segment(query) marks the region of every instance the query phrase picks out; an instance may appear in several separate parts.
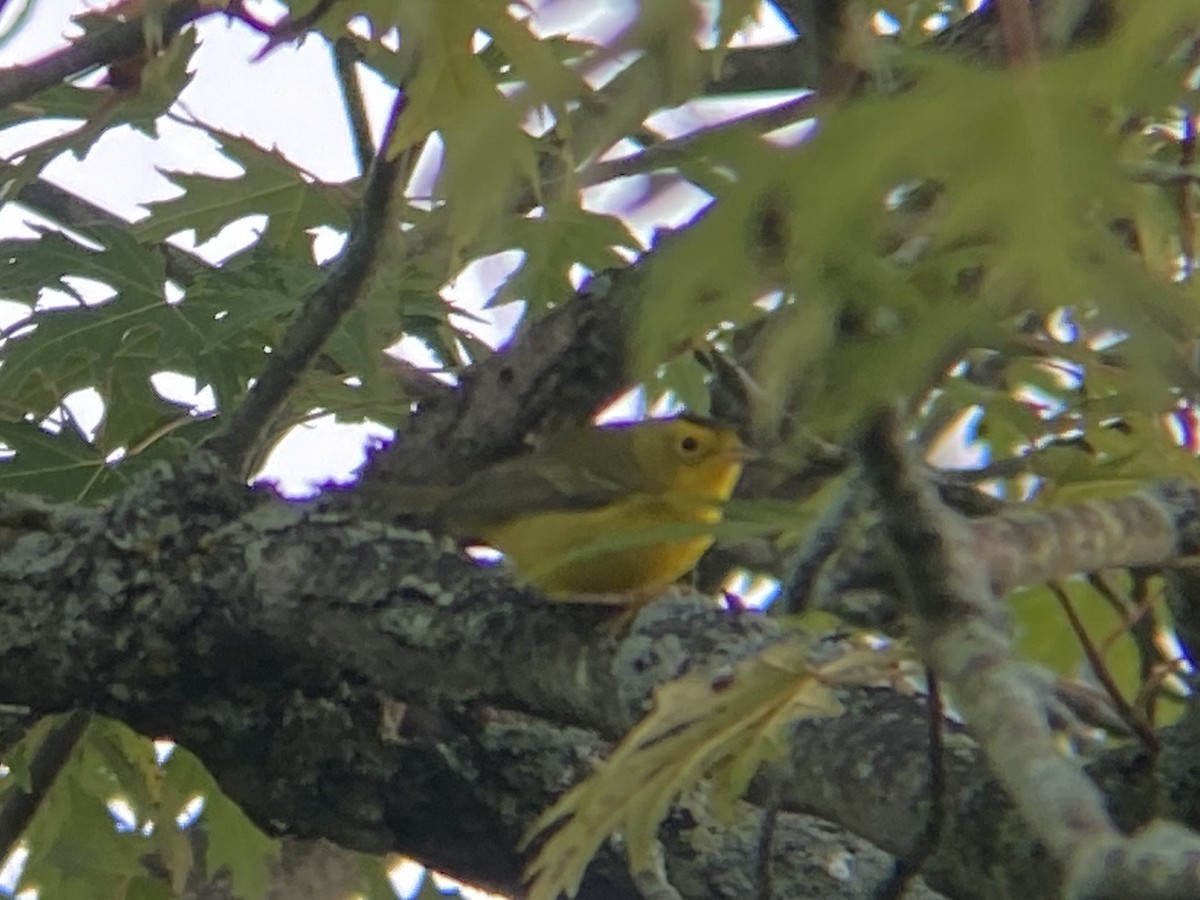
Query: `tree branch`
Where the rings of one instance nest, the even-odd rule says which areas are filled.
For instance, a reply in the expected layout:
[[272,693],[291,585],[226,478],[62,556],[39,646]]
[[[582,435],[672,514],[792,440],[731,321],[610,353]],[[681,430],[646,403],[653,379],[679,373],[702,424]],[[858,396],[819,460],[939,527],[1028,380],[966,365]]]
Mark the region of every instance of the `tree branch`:
[[[654,686],[687,671],[727,666],[782,637],[773,619],[721,612],[685,592],[647,606],[621,638],[603,633],[604,610],[546,602],[425,534],[275,500],[246,489],[203,452],[173,472],[157,470],[140,479],[106,511],[40,506],[5,541],[0,583],[0,694],[43,713],[82,706],[117,717],[149,735],[169,734],[198,754],[226,790],[264,828],[303,837],[319,836],[362,851],[403,851],[464,878],[512,892],[518,889],[520,862],[512,848],[533,817],[574,780],[643,712]],[[926,716],[920,701],[884,690],[847,692],[847,715],[797,727],[785,779],[757,783],[750,798],[778,800],[785,812],[776,831],[772,880],[782,896],[803,896],[781,855],[815,825],[794,812],[814,812],[895,853],[909,849],[914,811],[926,788]],[[1047,859],[1037,864],[1036,840],[989,783],[978,756],[958,739],[946,767],[946,837],[925,871],[950,894],[976,896],[971,878],[1003,876],[1025,900],[1057,896],[1055,870]],[[759,870],[759,813],[748,808],[728,831],[690,800],[666,821],[662,835],[672,882],[685,897],[745,897]],[[1127,752],[1106,757],[1110,796],[1126,827],[1144,821],[1156,792],[1128,774],[1138,768]],[[633,897],[620,852],[605,850],[585,885],[586,897]],[[861,896],[827,881],[825,896]]]
[[[141,19],[113,24],[97,33],[88,35],[34,62],[0,71],[0,109],[30,99],[38,93],[95,67],[109,64],[136,54],[144,47],[143,23]],[[219,11],[217,6],[207,7],[197,0],[178,0],[165,8],[163,22],[163,35],[171,35],[190,22]]]
[[229,418],[221,433],[211,441],[211,449],[235,472],[248,477],[247,467],[255,457],[272,422],[303,374],[316,358],[328,337],[351,308],[367,282],[388,227],[387,216],[402,160],[387,158],[387,148],[403,108],[403,94],[397,99],[377,157],[369,176],[357,222],[344,251],[323,283],[306,299],[264,367],[261,375]]
[[[36,213],[58,223],[67,229],[84,230],[97,225],[123,229],[130,228],[130,223],[121,217],[71,192],[41,178],[36,178],[22,186],[12,199]],[[211,268],[207,261],[189,251],[165,242],[156,245],[165,257],[167,275],[186,284],[192,281],[198,273]],[[0,162],[0,178],[15,167]]]
[[[1008,613],[992,591],[996,580],[978,561],[970,528],[941,505],[935,489],[900,442],[898,424],[893,415],[880,415],[867,429],[862,443],[864,470],[881,503],[889,538],[894,543],[903,595],[915,620],[914,639],[923,659],[954,694],[957,705],[995,773],[1038,838],[1066,870],[1065,899],[1104,897],[1185,898],[1200,894],[1200,874],[1192,862],[1200,853],[1200,836],[1174,823],[1154,822],[1133,838],[1125,838],[1108,815],[1105,796],[1075,763],[1060,752],[1051,725],[1055,713],[1051,689],[1041,671],[1015,661]],[[1146,879],[1147,867],[1155,867],[1155,878]]]
[[337,76],[352,133],[354,149],[362,172],[368,172],[372,157],[372,144],[365,102],[355,67],[361,56],[356,44],[348,38],[342,37],[333,42],[331,48],[334,58]]
[[638,304],[643,276],[639,268],[630,268],[597,275],[577,296],[540,319],[526,325],[506,348],[472,366],[463,376],[458,390],[424,404],[391,446],[371,460],[358,487],[341,501],[370,515],[390,517],[396,510],[387,486],[431,481],[446,483],[462,477],[487,460],[519,451],[523,437],[551,418],[569,415],[582,419],[627,387],[627,310]]

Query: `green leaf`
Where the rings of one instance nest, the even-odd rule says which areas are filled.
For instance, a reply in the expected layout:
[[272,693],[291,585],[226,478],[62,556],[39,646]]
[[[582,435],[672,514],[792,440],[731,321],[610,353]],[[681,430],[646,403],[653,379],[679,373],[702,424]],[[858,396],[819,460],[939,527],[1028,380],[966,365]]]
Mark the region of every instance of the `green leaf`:
[[[4,366],[0,370],[0,394],[6,401],[0,408],[10,417],[19,417],[29,410],[43,414],[57,406],[68,393],[115,379],[128,383],[146,375],[145,348],[138,346],[142,335],[130,330],[136,320],[145,321],[170,310],[163,297],[164,273],[160,257],[137,244],[117,229],[100,229],[94,233],[108,241],[108,248],[98,251],[88,249],[56,233],[47,233],[35,242],[24,242],[21,248],[11,245],[10,259],[23,256],[37,261],[26,267],[28,273],[53,265],[59,274],[56,278],[47,280],[49,286],[65,286],[64,276],[80,276],[100,281],[118,292],[116,297],[103,303],[69,310],[53,309],[37,312],[31,320],[35,330],[4,345]],[[143,393],[151,391],[146,382]]]
[[270,863],[278,852],[276,843],[254,826],[233,802],[222,794],[215,791],[208,796],[203,818],[208,836],[207,870],[210,877],[224,869],[228,871],[233,892],[242,900],[262,900],[266,897]]
[[697,359],[695,354],[681,354],[664,364],[658,369],[653,387],[661,388],[664,393],[669,392],[692,413],[702,416],[709,415],[711,396],[709,382],[711,373],[709,369]]
[[[1065,678],[1094,681],[1086,655],[1057,598],[1046,585],[1019,590],[1008,599],[1016,627],[1020,654],[1045,666]],[[1132,701],[1141,687],[1140,660],[1136,645],[1128,633],[1128,622],[1086,581],[1072,579],[1062,584],[1089,639],[1099,652],[1104,664],[1126,699]],[[1127,584],[1127,575],[1119,579]]]
[[396,892],[390,880],[388,858],[384,856],[375,856],[364,854],[359,857],[360,867],[360,873],[359,886],[362,892],[364,900],[395,900]]
[[567,103],[592,94],[592,89],[580,74],[580,67],[571,65],[593,49],[590,45],[573,42],[563,38],[539,39],[529,29],[526,22],[520,22],[513,18],[510,7],[500,3],[476,2],[478,26],[491,36],[502,53],[495,68],[496,75],[511,80],[514,75],[523,81],[522,104],[531,109],[540,104],[548,104],[558,112],[565,112]]
[[732,37],[745,26],[753,21],[760,4],[757,0],[720,0],[716,23],[716,45],[719,50],[725,48]]
[[1189,0],[1166,0],[1150,5],[1133,0],[1121,0],[1116,6],[1118,18],[1110,30],[1113,39],[1103,45],[1078,52],[1067,59],[1076,61],[1096,93],[1121,98],[1135,108],[1159,108],[1182,98],[1186,89],[1180,71],[1193,35],[1189,34],[1200,22],[1196,6]]
[[158,53],[152,55],[142,66],[139,73],[139,84],[136,92],[123,92],[117,107],[117,118],[151,137],[158,137],[157,124],[159,119],[165,115],[191,80],[190,64],[198,42],[196,29],[187,29],[171,37],[171,41]]
[[707,775],[714,775],[717,803],[728,812],[762,762],[785,751],[787,727],[802,719],[840,714],[841,708],[829,685],[861,679],[865,673],[882,671],[887,655],[871,651],[851,653],[819,668],[810,665],[811,641],[801,638],[769,646],[760,654],[739,664],[730,674],[694,673],[656,688],[654,710],[624,737],[604,764],[541,815],[522,840],[522,848],[550,833],[526,871],[530,900],[553,900],[563,892],[574,897],[589,861],[607,836],[618,831],[625,837],[632,873],[648,870],[659,826],[673,801]]
[[0,487],[32,493],[51,499],[81,501],[108,496],[124,485],[124,480],[114,467],[108,465],[94,445],[88,442],[73,429],[65,427],[56,435],[47,432],[35,424],[26,421],[8,422],[0,420],[0,441],[16,455],[0,465]]
[[9,105],[0,110],[0,129],[29,120],[85,120],[95,113],[106,97],[111,96],[105,89],[82,88],[66,83],[59,83],[22,103]]
[[[324,275],[309,259],[303,266],[272,247],[258,246],[228,261],[224,269],[199,272],[185,286],[182,300],[168,304],[165,297],[166,278],[161,254],[136,242],[117,229],[96,228],[88,236],[102,244],[98,251],[52,232],[35,241],[9,242],[4,253],[14,274],[12,297],[32,304],[40,285],[71,291],[67,276],[81,276],[104,283],[118,293],[106,301],[69,309],[37,310],[26,324],[32,327],[7,342],[0,374],[0,415],[8,419],[4,441],[24,454],[0,478],[25,479],[25,488],[58,496],[80,491],[94,494],[88,479],[112,473],[104,460],[119,447],[136,457],[170,438],[160,449],[186,449],[208,431],[186,407],[161,399],[150,380],[155,373],[168,370],[192,376],[214,388],[221,409],[235,403],[264,364],[264,347],[276,345],[287,317]],[[26,420],[40,421],[74,391],[94,387],[104,404],[104,416],[93,448],[78,433],[61,433],[56,448],[47,433]],[[57,485],[53,480],[68,469],[76,475]]]
[[181,811],[182,803],[188,801],[194,796],[204,796],[217,789],[214,779],[195,755],[182,746],[175,746],[169,758],[162,765],[164,789],[169,788],[180,801],[179,807],[171,811],[172,817]]
[[1030,470],[1046,479],[1038,494],[1038,502],[1053,505],[1118,496],[1140,488],[1148,479],[1177,478],[1200,483],[1200,460],[1168,439],[1158,422],[1140,421],[1135,417],[1129,428],[1092,427],[1085,430],[1086,451],[1078,446],[1049,448],[1031,456]]
[[165,810],[160,807],[155,830],[151,838],[155,853],[156,862],[161,865],[167,878],[156,881],[167,889],[168,896],[179,896],[183,894],[195,863],[191,836],[177,827]]
[[139,859],[146,847],[144,839],[135,834],[119,834],[101,798],[95,796],[94,787],[105,780],[102,774],[76,763],[64,772],[36,813],[26,833],[31,853],[21,879],[21,888],[41,886],[44,896],[65,896],[69,890],[77,890],[77,881],[92,881],[94,897],[119,896],[118,888],[129,879],[144,875]]
[[184,192],[174,199],[148,204],[150,216],[132,227],[133,235],[144,242],[160,241],[181,231],[194,229],[198,243],[208,240],[227,224],[250,215],[261,214],[269,218],[261,239],[294,257],[311,258],[311,240],[305,231],[321,225],[345,231],[349,226],[349,211],[356,199],[356,192],[346,187],[325,185],[308,177],[277,150],[265,150],[250,140],[208,128],[208,133],[217,140],[224,155],[242,167],[243,174],[232,179],[178,172],[163,173]]
[[31,724],[17,743],[8,749],[4,757],[4,763],[10,770],[4,781],[4,791],[19,790],[28,793],[31,787],[29,763],[38,750],[43,739],[62,724],[68,714],[56,714],[41,717]]
[[[78,446],[65,451],[72,456],[102,460],[116,448],[141,443],[176,419],[186,421],[187,411],[158,397],[149,377],[174,363],[187,363],[161,341],[179,330],[177,315],[161,296],[161,281],[157,297],[146,284],[135,283],[128,276],[135,274],[118,252],[98,254],[93,260],[102,266],[80,266],[75,270],[92,277],[100,276],[123,292],[108,302],[69,310],[55,309],[37,312],[31,320],[36,329],[8,342],[4,349],[4,366],[0,370],[0,391],[6,399],[0,406],[0,415],[19,422],[28,413],[39,419],[58,406],[67,395],[85,388],[97,389],[106,407],[94,450],[88,453]],[[27,446],[36,435],[27,429],[20,435],[11,432],[9,437],[22,438]],[[64,239],[49,235],[42,240],[58,243]]]
[[[780,316],[765,343],[757,376],[780,407],[803,408],[805,423],[823,434],[840,435],[878,401],[878,385],[910,401],[930,389],[956,352],[1003,341],[1012,316],[1074,304],[1099,312],[1110,325],[1133,334],[1127,346],[1130,374],[1124,390],[1147,406],[1164,406],[1169,386],[1194,381],[1176,363],[1175,336],[1189,332],[1195,285],[1172,285],[1151,277],[1111,233],[1110,222],[1134,218],[1139,193],[1121,170],[1123,144],[1100,111],[1114,102],[1097,89],[1104,55],[1070,54],[1023,73],[986,69],[928,53],[906,52],[900,57],[913,84],[902,95],[862,99],[828,111],[815,136],[774,167],[785,252],[783,279],[802,310]],[[736,298],[747,291],[750,272],[687,273],[681,260],[713,256],[721,244],[738,248],[751,217],[744,174],[724,185],[709,175],[702,184],[716,196],[715,210],[679,242],[680,263],[663,275],[653,297],[675,297],[664,312],[643,318],[642,367],[660,359],[701,316],[701,284],[712,282],[722,313],[737,314]],[[703,145],[711,159],[695,158],[688,173],[766,171],[750,164],[755,152],[715,140]],[[894,210],[887,201],[899,187],[917,184],[933,186],[932,201],[919,213]],[[891,258],[895,239],[927,241],[910,259]],[[989,418],[1015,432],[1026,430],[1016,405],[1007,403],[1007,420]],[[707,226],[712,233],[702,246],[699,231]],[[1117,28],[1112,47],[1126,40]],[[692,294],[678,298],[680,283]]]
[[782,178],[788,156],[762,143],[749,127],[736,127],[707,137],[703,145],[713,154],[720,153],[732,173],[721,188],[712,187],[719,197],[681,233],[671,235],[649,260],[646,283],[635,327],[634,373],[647,373],[681,347],[702,340],[707,331],[724,322],[742,324],[762,314],[751,302],[778,283],[782,276],[790,241],[787,236],[794,213],[790,203],[791,188]]
[[559,304],[574,293],[568,274],[573,264],[579,263],[596,273],[625,263],[613,247],[631,245],[632,239],[627,227],[615,217],[582,210],[572,197],[569,201],[550,201],[542,216],[515,218],[504,236],[510,245],[524,251],[525,258],[517,272],[507,280],[488,304],[492,306],[516,300],[525,300],[533,310],[542,310],[549,304]]
[[945,380],[941,387],[941,393],[928,415],[931,419],[948,421],[954,419],[954,412],[979,404],[984,412],[977,425],[977,438],[987,443],[996,457],[1010,457],[1017,447],[1026,448],[1034,441],[1044,436],[1047,428],[1046,423],[1030,405],[1015,398],[1009,391],[980,386],[959,378]]
[[125,796],[139,819],[152,819],[160,806],[162,771],[157,764],[153,742],[116,721],[97,717],[92,722],[80,743],[80,769],[84,772],[96,772],[99,780],[93,783],[81,777],[80,785],[94,784],[97,800],[105,802],[117,788]]
[[[254,900],[265,896],[268,882],[269,864],[277,852],[277,844],[261,832],[221,790],[200,761],[184,747],[177,746],[162,767],[162,812],[165,819],[169,817],[173,840],[183,841],[190,847],[186,831],[177,830],[173,821],[186,803],[196,796],[205,797],[205,805],[199,821],[191,826],[204,828],[207,836],[206,871],[209,878],[227,868],[235,895],[241,900]],[[190,855],[178,859],[180,867],[191,863]]]
[[474,33],[479,26],[478,4],[494,0],[439,5],[420,21],[405,12],[402,33],[418,33],[422,54],[414,77],[405,86],[407,102],[389,153],[394,155],[423,143],[431,132],[438,131],[444,146],[442,166],[434,190],[436,200],[444,201],[453,258],[459,258],[480,235],[495,227],[514,208],[514,193],[524,184],[537,185],[537,168],[532,139],[521,127],[523,107],[502,95],[471,48]]
[[135,878],[130,880],[121,896],[121,900],[173,900],[180,896],[180,892],[175,889],[169,884],[157,879],[143,878]]

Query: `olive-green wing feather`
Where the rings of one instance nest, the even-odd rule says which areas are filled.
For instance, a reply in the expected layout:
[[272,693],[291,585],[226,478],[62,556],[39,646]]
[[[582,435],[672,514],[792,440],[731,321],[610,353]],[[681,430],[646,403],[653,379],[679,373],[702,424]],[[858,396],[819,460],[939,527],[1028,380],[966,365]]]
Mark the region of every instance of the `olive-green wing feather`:
[[466,536],[478,535],[483,530],[531,513],[591,509],[606,505],[629,493],[629,486],[607,474],[598,473],[574,460],[536,452],[489,467],[470,479],[438,508],[438,517],[447,528]]

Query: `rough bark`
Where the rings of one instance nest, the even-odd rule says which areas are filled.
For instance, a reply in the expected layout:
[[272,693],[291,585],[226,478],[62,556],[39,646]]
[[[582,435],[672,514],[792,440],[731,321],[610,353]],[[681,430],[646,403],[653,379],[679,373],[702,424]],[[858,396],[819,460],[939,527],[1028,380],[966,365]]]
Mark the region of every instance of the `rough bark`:
[[[782,635],[775,620],[721,611],[684,592],[648,606],[619,638],[604,630],[604,610],[543,602],[499,572],[478,567],[427,533],[352,518],[242,488],[202,453],[189,464],[146,476],[106,510],[85,510],[6,501],[6,545],[0,561],[0,669],[5,699],[43,714],[82,706],[120,719],[149,735],[169,735],[199,755],[231,796],[268,832],[302,838],[323,837],[356,850],[404,852],[473,882],[510,892],[519,890],[521,860],[513,848],[532,817],[592,765],[646,707],[654,685],[688,671],[740,659]],[[784,807],[771,853],[776,896],[862,896],[886,864],[876,850],[857,842],[848,852],[860,865],[851,878],[836,851],[852,832],[890,852],[905,852],[918,828],[926,785],[924,709],[919,699],[882,691],[847,692],[848,715],[797,728],[791,762],[763,775],[750,799]],[[974,747],[961,736],[951,743],[948,838],[927,867],[931,882],[954,897],[1055,897],[1058,875],[988,777]],[[743,897],[755,880],[760,813],[750,804],[731,829],[714,822],[702,808],[680,807],[663,825],[668,871],[684,897]],[[1098,763],[1112,802],[1130,824],[1145,817],[1144,760],[1123,752]],[[586,897],[636,897],[617,848],[604,850],[584,885]]]

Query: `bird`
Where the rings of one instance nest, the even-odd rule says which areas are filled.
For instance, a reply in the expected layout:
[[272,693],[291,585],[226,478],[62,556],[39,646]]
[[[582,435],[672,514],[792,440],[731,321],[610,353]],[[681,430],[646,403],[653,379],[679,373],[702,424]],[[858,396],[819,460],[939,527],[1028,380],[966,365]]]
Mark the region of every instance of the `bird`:
[[730,498],[750,451],[731,427],[691,414],[667,418],[570,428],[548,437],[539,449],[486,467],[473,475],[437,506],[436,517],[446,530],[460,537],[479,540],[501,551],[516,570],[519,579],[554,598],[576,597],[594,602],[619,603],[630,593],[644,595],[669,586],[691,571],[714,540],[713,529],[721,520],[723,504]]

